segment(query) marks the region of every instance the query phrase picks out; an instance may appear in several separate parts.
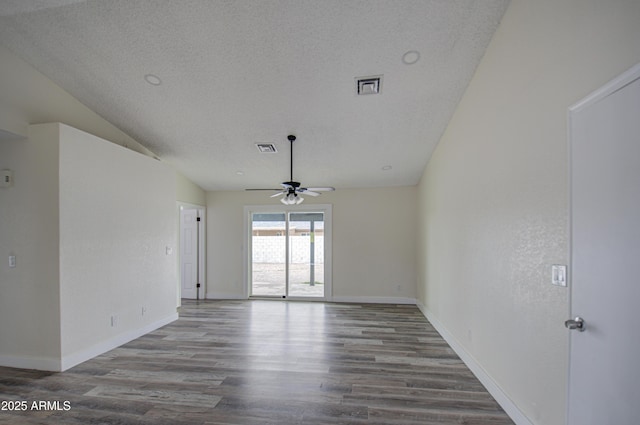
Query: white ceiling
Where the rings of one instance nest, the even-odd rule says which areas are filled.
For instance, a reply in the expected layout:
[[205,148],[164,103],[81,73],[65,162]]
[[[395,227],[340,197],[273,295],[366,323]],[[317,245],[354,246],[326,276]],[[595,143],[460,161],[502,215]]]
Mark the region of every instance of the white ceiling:
[[[206,190],[230,190],[254,187],[279,187],[278,183],[289,179],[289,143],[285,137],[293,132],[298,138],[294,145],[294,177],[305,186],[378,187],[416,184],[504,13],[509,0],[236,0],[232,1],[158,0],[0,0],[0,42],[107,120],[131,136]],[[355,96],[355,76],[384,75],[381,95]],[[259,154],[255,143],[275,143],[279,154]],[[404,53],[418,50],[420,58],[413,66],[402,63]],[[163,81],[158,87],[146,83],[144,75],[156,75]]]

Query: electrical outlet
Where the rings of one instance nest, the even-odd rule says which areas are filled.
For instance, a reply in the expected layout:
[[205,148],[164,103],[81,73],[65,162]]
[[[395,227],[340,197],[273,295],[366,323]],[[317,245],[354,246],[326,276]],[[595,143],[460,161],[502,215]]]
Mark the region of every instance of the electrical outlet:
[[4,188],[8,188],[12,186],[13,186],[13,171],[4,169],[6,170],[0,170],[0,187]]

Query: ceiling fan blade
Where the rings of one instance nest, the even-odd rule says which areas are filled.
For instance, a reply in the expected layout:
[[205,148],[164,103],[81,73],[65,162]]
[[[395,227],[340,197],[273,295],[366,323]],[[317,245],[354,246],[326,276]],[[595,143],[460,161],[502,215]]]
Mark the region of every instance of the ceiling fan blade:
[[300,192],[306,195],[314,196],[315,197],[320,196],[320,193],[315,192],[307,190],[303,190],[305,191],[300,190]]
[[273,198],[276,197],[281,196],[287,193],[286,191],[279,191],[279,192],[274,194],[269,197]]
[[245,189],[245,191],[282,191],[282,189],[281,188],[275,189],[277,188],[248,188],[250,189]]
[[335,188],[333,187],[311,187],[309,188],[305,188],[306,191],[322,192],[335,191]]

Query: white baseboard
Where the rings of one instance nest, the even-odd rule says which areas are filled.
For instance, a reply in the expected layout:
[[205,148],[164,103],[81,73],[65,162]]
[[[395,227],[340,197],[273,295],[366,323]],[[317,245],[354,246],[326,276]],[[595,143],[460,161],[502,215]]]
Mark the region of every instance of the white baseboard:
[[413,298],[399,297],[382,297],[360,296],[335,296],[330,299],[331,302],[342,303],[361,303],[384,304],[402,304],[415,305],[417,300]]
[[421,303],[417,302],[416,304],[425,317],[440,334],[483,385],[514,422],[518,425],[533,425],[531,421],[527,418],[515,404],[478,362],[457,340],[431,312]]
[[60,371],[60,358],[27,356],[0,356],[0,366],[7,367],[25,369],[33,369],[47,371],[52,371],[56,372]]
[[247,298],[248,297],[242,294],[226,293],[224,293],[208,292],[206,295],[206,299],[215,300],[246,300]]
[[178,319],[178,314],[174,313],[164,318],[149,324],[141,328],[132,330],[116,336],[108,340],[99,343],[87,348],[61,358],[53,357],[19,356],[0,356],[0,366],[58,372],[61,372],[117,347],[157,329]]
[[174,313],[168,316],[147,325],[141,328],[134,329],[92,346],[62,358],[60,364],[60,371],[64,371],[85,361],[111,350],[166,325],[178,319],[178,313]]
[[[361,303],[384,304],[401,304],[416,305],[416,298],[398,297],[384,297],[362,296],[334,296],[327,299],[328,302],[343,303]],[[206,299],[215,300],[247,300],[248,298],[244,294],[222,293],[206,293]],[[274,300],[278,300],[281,298],[273,297]],[[296,299],[294,298],[286,298],[289,300]]]

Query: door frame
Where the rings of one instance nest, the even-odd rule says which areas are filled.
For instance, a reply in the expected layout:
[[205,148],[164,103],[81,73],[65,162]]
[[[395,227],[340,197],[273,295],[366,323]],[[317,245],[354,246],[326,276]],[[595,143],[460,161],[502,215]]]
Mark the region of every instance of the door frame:
[[[569,206],[568,210],[569,236],[568,244],[569,252],[569,270],[567,281],[569,290],[568,297],[568,306],[569,318],[574,318],[573,303],[573,291],[572,272],[574,264],[574,252],[573,243],[574,227],[573,182],[572,176],[573,164],[573,147],[575,138],[573,133],[574,121],[574,116],[586,108],[596,104],[600,101],[631,84],[640,78],[640,62],[625,72],[611,80],[568,108],[567,115],[568,164],[568,182]],[[569,423],[571,393],[571,361],[573,348],[571,342],[572,338],[570,332],[567,336],[568,340],[568,357],[566,398],[567,402],[565,416],[565,422]]]
[[[324,215],[324,258],[324,297],[309,297],[287,296],[285,300],[321,301],[320,302],[332,300],[332,204],[307,204],[303,205],[288,206],[284,205],[249,205],[244,207],[244,222],[243,265],[243,297],[247,299],[250,297],[252,280],[251,261],[252,252],[251,217],[253,213],[274,213],[283,212],[286,214],[298,212],[322,212]],[[283,298],[264,298],[271,299],[283,300]]]
[[177,295],[177,307],[181,307],[182,275],[182,255],[181,248],[182,226],[182,210],[197,210],[200,221],[200,225],[198,229],[198,279],[201,284],[200,299],[206,299],[206,210],[205,206],[177,201],[178,235],[178,253],[177,257],[178,267],[178,275],[177,284],[178,288]]

